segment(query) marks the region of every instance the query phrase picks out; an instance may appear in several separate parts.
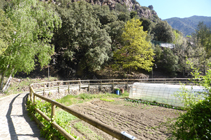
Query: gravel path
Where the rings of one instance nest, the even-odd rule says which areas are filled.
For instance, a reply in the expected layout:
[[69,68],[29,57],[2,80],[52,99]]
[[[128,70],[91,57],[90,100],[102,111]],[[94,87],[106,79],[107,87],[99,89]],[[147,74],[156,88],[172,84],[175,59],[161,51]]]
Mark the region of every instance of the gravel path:
[[35,122],[30,120],[30,118],[28,117],[25,105],[26,101],[26,93],[22,93],[22,94],[11,95],[8,97],[0,98],[0,140],[44,140],[44,138],[41,138],[40,135],[40,131]]

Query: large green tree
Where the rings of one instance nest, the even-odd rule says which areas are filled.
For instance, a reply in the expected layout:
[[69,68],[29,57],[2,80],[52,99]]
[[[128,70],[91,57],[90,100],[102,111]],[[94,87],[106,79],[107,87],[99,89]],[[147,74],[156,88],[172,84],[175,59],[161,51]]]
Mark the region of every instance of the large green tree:
[[203,22],[199,22],[199,23],[196,30],[195,29],[195,34],[194,32],[193,37],[197,38],[196,39],[196,42],[194,43],[198,43],[197,42],[201,44],[205,49],[207,53],[208,56],[206,57],[211,57],[211,28],[208,28]]
[[0,0],[0,9],[4,9],[4,7],[7,3],[7,1],[5,0]]
[[162,48],[158,45],[156,45],[154,49],[155,55],[156,53],[155,58],[155,62],[159,70],[161,70],[166,73],[168,73],[171,77],[175,77],[176,75],[176,73],[178,69],[178,59],[179,59],[177,55],[175,55],[175,53],[169,48]]
[[9,44],[11,39],[11,34],[15,31],[15,27],[14,29],[12,22],[9,18],[7,18],[4,11],[0,9],[0,55],[2,55],[5,51],[7,48]]
[[[109,54],[111,51],[111,39],[105,29],[102,28],[100,21],[105,25],[108,21],[113,23],[113,15],[109,16],[109,17],[100,13],[95,12],[92,5],[83,1],[70,3],[72,2],[68,0],[63,2],[60,6],[57,7],[57,10],[61,16],[63,22],[62,24],[62,28],[56,33],[55,37],[56,51],[62,53],[60,57],[61,64],[62,69],[70,69],[75,67],[79,76],[82,75],[82,71],[94,71],[99,70],[104,63],[109,59]],[[107,9],[102,9],[106,12],[108,12]],[[101,17],[102,18],[98,18],[98,16]],[[106,19],[103,18],[106,17]]]
[[179,73],[180,73],[184,76],[190,75],[191,71],[192,71],[190,65],[187,65],[187,60],[191,62],[193,65],[193,66],[198,68],[199,70],[204,72],[205,70],[205,66],[209,63],[209,59],[205,59],[206,57],[206,53],[204,48],[199,46],[199,45],[196,47],[189,45],[185,42],[184,41],[181,45],[177,44],[175,46],[173,49],[165,48],[161,48],[161,47],[157,45],[154,49],[156,55],[155,56],[155,62],[160,70],[164,71],[172,76],[176,76],[178,72]]
[[40,63],[41,67],[48,64],[54,51],[54,47],[49,44],[53,35],[53,31],[55,27],[59,27],[61,21],[59,17],[54,10],[51,5],[46,3],[35,0],[13,0],[12,2],[13,4],[8,5],[6,11],[6,15],[12,22],[15,28],[15,30],[11,35],[10,43],[4,53],[0,58],[0,72],[2,76],[1,81],[1,87],[2,89],[3,79],[5,75],[13,75],[18,72],[22,71],[28,73],[34,69],[36,60]]
[[174,44],[181,45],[184,41],[183,35],[180,31],[176,30],[173,30],[174,36],[175,38],[173,42]]
[[[108,33],[111,38],[112,51],[116,49],[117,46],[121,45],[121,40],[122,30],[124,27],[125,23],[124,19],[123,21],[119,19],[118,20],[118,15],[122,14],[115,11],[111,11],[109,8],[109,6],[105,6],[95,5],[92,7],[94,8],[94,12],[97,16],[97,19],[99,19],[101,24],[102,24],[101,28],[105,29],[107,33]],[[128,18],[127,20],[129,20]],[[111,52],[110,54],[112,54]]]
[[127,22],[123,30],[122,38],[125,43],[125,45],[121,48],[114,52],[114,59],[118,65],[118,66],[122,66],[125,69],[132,68],[136,69],[140,68],[149,71],[151,71],[152,68],[151,67],[153,64],[153,57],[154,55],[152,47],[150,42],[146,40],[147,34],[147,32],[143,31],[143,26],[140,25],[142,24],[139,19],[131,19],[131,20]]
[[148,19],[144,18],[140,18],[141,23],[142,21],[143,30],[148,32],[149,34],[151,31],[154,23],[152,22]]
[[156,24],[152,31],[152,34],[154,34],[154,40],[159,41],[171,43],[173,42],[175,38],[174,35],[172,28],[167,22],[168,21],[160,21],[160,22]]

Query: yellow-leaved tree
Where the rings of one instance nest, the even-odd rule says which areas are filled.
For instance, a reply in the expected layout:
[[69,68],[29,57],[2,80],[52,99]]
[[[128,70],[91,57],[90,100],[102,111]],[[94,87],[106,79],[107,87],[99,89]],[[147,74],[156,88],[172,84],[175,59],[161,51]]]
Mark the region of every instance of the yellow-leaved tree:
[[122,38],[125,44],[122,48],[115,51],[114,54],[114,60],[116,64],[114,65],[119,66],[120,66],[124,69],[128,69],[133,68],[137,70],[138,68],[150,71],[152,70],[153,62],[154,61],[153,58],[154,55],[152,47],[151,42],[146,39],[147,37],[147,32],[143,31],[143,26],[141,26],[142,22],[141,23],[139,19],[132,19],[126,23],[124,28],[123,31]]

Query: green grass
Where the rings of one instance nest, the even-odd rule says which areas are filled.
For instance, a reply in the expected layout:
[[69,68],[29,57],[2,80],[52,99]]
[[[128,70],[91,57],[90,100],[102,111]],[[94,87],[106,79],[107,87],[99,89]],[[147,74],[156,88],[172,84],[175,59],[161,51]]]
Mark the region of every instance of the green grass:
[[130,94],[126,93],[122,95],[119,95],[108,93],[91,94],[85,93],[81,93],[83,94],[75,95],[68,95],[60,99],[57,99],[56,101],[65,105],[68,106],[73,105],[71,104],[76,104],[85,102],[95,99],[101,99],[102,101],[113,102],[111,99],[108,98],[121,98],[128,97],[128,95]]
[[[125,94],[121,95],[119,95],[108,93],[91,94],[85,93],[77,95],[68,95],[60,99],[57,99],[56,101],[66,106],[69,106],[73,104],[77,104],[82,103],[96,99],[99,99],[106,102],[114,102],[115,100],[111,98],[123,98],[128,97],[129,94],[126,92]],[[63,128],[69,133],[75,137],[76,137],[71,131],[71,125],[72,121],[77,120],[78,122],[78,118],[59,108],[56,108],[55,120],[57,124],[61,126]],[[90,139],[96,140],[103,139],[102,137],[98,136],[98,134],[90,129],[89,128],[88,126],[84,126],[80,120],[79,122],[75,123],[74,126],[77,130],[84,134]],[[37,104],[37,107],[42,111],[43,111],[49,118],[51,113],[50,108],[51,107],[48,102],[48,104],[44,103],[39,100],[36,100]],[[49,126],[50,128],[50,123],[46,123],[45,125],[45,127],[47,131]],[[58,137],[61,139],[65,138],[64,137],[58,134]],[[50,132],[51,130],[54,134],[54,129],[49,129]],[[42,121],[44,119],[40,117],[39,119]]]
[[61,127],[65,129],[65,131],[66,131],[72,135],[74,136],[76,135],[72,134],[71,129],[71,124],[70,126],[71,121],[78,120],[78,118],[67,112],[62,110],[58,110],[60,111],[56,111],[55,120],[57,124],[61,126]]
[[103,139],[103,138],[93,131],[87,126],[85,125],[81,122],[78,122],[74,124],[74,127],[80,132],[84,134],[86,134],[87,138],[93,140],[99,140]]
[[[73,104],[77,104],[82,103],[96,99],[99,99],[106,102],[114,102],[115,100],[111,98],[121,98],[128,97],[129,94],[126,91],[126,93],[122,95],[118,95],[109,93],[107,93],[91,94],[85,93],[77,95],[68,95],[60,99],[57,99],[56,101],[63,104],[67,106],[69,106]],[[69,133],[71,133],[71,127],[70,125],[71,121],[77,120],[78,118],[60,109],[57,109],[56,112],[56,122],[61,126]],[[74,126],[77,130],[86,135],[89,139],[98,140],[103,139],[103,138],[99,136],[87,126],[83,125],[81,121],[76,123],[75,122]]]
[[[74,120],[77,120],[78,118],[67,112],[60,109],[58,110],[56,110],[56,114],[54,118],[54,119],[58,125],[60,125],[63,129],[74,137],[76,138],[78,137],[71,133],[71,129],[70,122]],[[44,126],[41,131],[42,135],[45,136],[46,139],[52,139],[52,134],[53,134],[59,138],[61,140],[66,140],[57,130],[52,127],[51,123],[46,121],[40,114],[36,112],[35,115],[38,119]],[[36,100],[36,107],[39,109],[46,115],[50,118],[51,116],[51,104],[47,102],[43,102],[40,100]],[[34,106],[30,106],[32,107],[31,111],[32,111]],[[30,111],[30,109],[27,110]]]
[[108,102],[114,102],[114,100],[112,99],[104,98],[100,98],[100,100]]
[[77,120],[78,118],[67,112],[62,110],[58,110],[56,113],[56,121],[61,120],[65,123],[68,123],[70,121]]

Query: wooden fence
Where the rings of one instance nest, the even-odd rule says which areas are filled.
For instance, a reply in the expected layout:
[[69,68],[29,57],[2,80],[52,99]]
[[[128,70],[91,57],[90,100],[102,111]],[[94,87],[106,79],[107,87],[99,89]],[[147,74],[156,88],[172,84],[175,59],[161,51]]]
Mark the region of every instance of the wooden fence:
[[120,132],[117,130],[109,126],[95,120],[86,116],[67,107],[55,101],[48,98],[42,96],[34,92],[33,88],[30,85],[30,102],[31,100],[32,104],[35,104],[36,100],[36,96],[37,97],[47,102],[51,103],[51,118],[47,117],[44,113],[39,110],[40,109],[35,108],[35,112],[39,113],[46,121],[51,122],[52,122],[52,126],[57,130],[66,138],[69,140],[75,140],[75,138],[68,133],[53,120],[53,119],[55,115],[55,106],[56,106],[61,109],[62,109],[67,112],[90,124],[97,128],[118,139],[123,140],[132,140],[132,139],[122,134],[122,132]]
[[[49,122],[52,122],[52,126],[57,130],[66,138],[69,140],[75,140],[75,138],[68,133],[54,121],[55,113],[55,106],[71,114],[88,123],[114,137],[121,140],[130,140],[135,139],[135,138],[129,135],[125,135],[123,132],[119,132],[119,131],[109,126],[97,121],[71,109],[53,100],[40,95],[39,94],[35,92],[34,87],[39,89],[44,90],[47,88],[57,87],[59,92],[60,85],[61,86],[67,86],[71,84],[77,85],[79,86],[79,90],[84,86],[82,85],[87,85],[88,89],[92,85],[101,85],[99,86],[108,85],[112,85],[112,89],[116,85],[125,85],[128,89],[128,85],[133,83],[136,82],[141,82],[162,83],[173,83],[173,84],[181,82],[183,83],[187,83],[189,79],[183,78],[166,78],[164,79],[158,78],[154,79],[114,79],[94,80],[82,80],[62,81],[56,81],[50,82],[36,83],[32,84],[29,86],[30,92],[30,100],[34,106],[37,97],[51,104],[51,118],[48,117],[42,112],[37,108],[35,108],[35,112],[39,113],[43,118]],[[35,117],[35,120],[39,123],[37,119]]]
[[91,86],[96,86],[96,85],[100,86],[100,90],[102,86],[108,85],[112,86],[112,88],[113,90],[116,85],[125,85],[126,89],[128,89],[128,86],[134,83],[134,82],[151,83],[157,83],[174,84],[184,83],[187,84],[193,84],[192,81],[187,78],[152,78],[150,79],[108,79],[90,80],[78,80],[60,81],[44,82],[38,83],[34,83],[30,85],[35,91],[39,91],[52,88],[57,88],[59,93],[60,88],[65,87],[65,86],[68,87],[68,85],[73,85],[78,86],[79,90],[86,87],[88,90],[88,92]]

